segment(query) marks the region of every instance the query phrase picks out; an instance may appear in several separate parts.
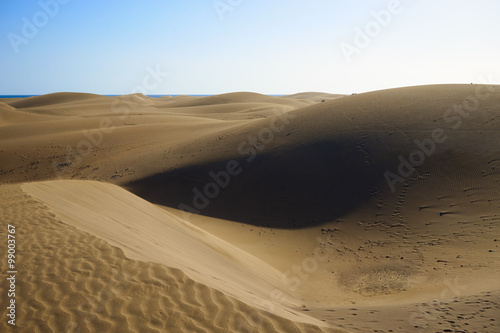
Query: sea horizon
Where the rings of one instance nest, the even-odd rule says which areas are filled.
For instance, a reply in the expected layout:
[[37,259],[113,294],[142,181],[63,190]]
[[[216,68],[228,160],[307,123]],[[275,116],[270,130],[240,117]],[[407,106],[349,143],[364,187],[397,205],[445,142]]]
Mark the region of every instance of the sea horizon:
[[[153,95],[145,95],[149,97],[159,98],[157,97],[172,96],[172,97],[179,96],[187,96],[204,97],[211,96],[213,95],[205,94],[165,94],[163,95],[159,94],[155,94]],[[45,94],[31,94],[29,95],[0,95],[0,98],[23,98],[40,96],[47,95]],[[111,97],[118,96],[129,95],[125,93],[123,94],[106,94],[100,95],[102,94],[96,94],[98,95]],[[46,93],[49,94],[51,93]]]
[[[174,97],[179,96],[205,97],[214,96],[218,94],[163,94],[165,95],[159,94],[153,94],[151,95],[145,95],[149,97],[158,98],[168,96]],[[0,95],[0,99],[7,98],[24,98],[42,96],[47,94],[34,94],[32,95]],[[111,97],[127,95],[129,94],[96,94],[98,95]],[[283,96],[287,95],[285,94],[262,94],[264,95],[276,97]],[[46,93],[49,94],[51,93]]]

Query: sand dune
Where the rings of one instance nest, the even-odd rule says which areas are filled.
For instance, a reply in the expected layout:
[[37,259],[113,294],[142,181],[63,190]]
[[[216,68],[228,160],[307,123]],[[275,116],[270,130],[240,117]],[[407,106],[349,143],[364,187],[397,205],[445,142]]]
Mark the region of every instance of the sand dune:
[[[346,96],[345,95],[339,94],[334,94],[315,92],[305,92],[301,93],[298,93],[290,95],[281,96],[282,98],[293,99],[301,100],[312,104],[320,102],[324,102],[333,99],[334,99]],[[310,103],[313,102],[315,103]]]
[[308,104],[298,101],[292,101],[277,97],[248,92],[236,92],[234,93],[230,93],[217,95],[213,96],[201,97],[194,99],[188,99],[184,101],[180,101],[169,105],[169,107],[200,106],[242,103],[255,102],[285,105],[293,106],[297,107],[303,106]]
[[[76,221],[63,214],[65,224],[52,211],[58,211],[32,197],[17,185],[9,185],[1,188],[2,220],[17,225],[18,248],[23,252],[18,268],[18,331],[23,332],[172,332],[226,332],[230,331],[281,332],[334,332],[328,329],[321,329],[316,326],[288,320],[251,306],[204,284],[192,280],[183,271],[150,261],[129,259],[142,256],[129,247],[131,239],[124,239],[128,244],[121,243],[118,248],[103,240],[102,234],[98,237],[71,226]],[[81,222],[80,227],[93,220],[102,225],[107,221],[95,215],[75,217]],[[29,189],[35,191],[48,185],[43,183],[26,185]],[[174,240],[179,246],[180,240],[172,236],[162,240],[163,244]],[[299,314],[294,318],[312,322],[306,316]],[[133,225],[122,225],[122,228],[137,228],[137,219]],[[3,320],[0,326],[8,332],[8,324]],[[74,187],[93,186],[86,184],[67,184]],[[159,252],[147,253],[158,258]],[[199,266],[200,261],[189,269],[190,271]],[[6,272],[5,261],[2,261],[2,270]],[[212,263],[217,263],[217,257],[210,258]],[[219,263],[219,268],[232,268]],[[144,244],[145,238],[140,239],[137,244]],[[206,275],[205,279],[214,278]]]
[[54,120],[49,117],[38,113],[31,113],[19,110],[5,103],[0,102],[0,126],[4,126],[18,124],[23,123],[44,121],[49,120]]
[[93,94],[81,93],[72,93],[62,92],[60,93],[55,93],[38,96],[29,97],[21,99],[16,100],[8,103],[12,106],[18,108],[29,108],[33,107],[46,106],[58,104],[71,103],[78,103],[84,101],[88,101],[97,98],[103,98],[103,96]]
[[[329,331],[340,327],[352,332],[498,331],[500,292],[498,247],[500,212],[500,86],[462,85],[436,85],[394,89],[347,96],[308,92],[278,98],[246,92],[205,97],[167,96],[156,99],[138,94],[112,97],[84,94],[61,93],[10,101],[0,105],[0,189],[4,198],[2,213],[23,229],[25,240],[19,247],[27,258],[20,284],[37,291],[23,294],[24,304],[19,318],[30,318],[23,330],[59,331],[68,321],[84,331],[239,331],[234,318],[244,318],[240,331],[285,332]],[[125,290],[113,286],[106,306],[93,304],[84,315],[76,311],[83,300],[107,289],[105,284],[118,279],[122,271],[134,288]],[[54,263],[50,269],[37,268],[43,261]],[[78,302],[62,296],[73,292]]]
[[[208,233],[137,197],[116,186],[96,182],[74,181],[59,181],[57,182],[33,183],[23,185],[22,189],[35,198],[47,204],[55,214],[65,222],[91,234],[97,235],[111,244],[122,248],[126,256],[132,259],[155,262],[184,271],[198,281],[252,304],[262,304],[275,289],[286,289],[278,271],[257,258],[248,254]],[[313,323],[320,323],[288,309],[283,309],[276,305],[275,312],[282,316]],[[300,306],[301,302],[290,295],[283,295],[289,306]],[[132,247],[127,244],[131,242],[137,244]]]

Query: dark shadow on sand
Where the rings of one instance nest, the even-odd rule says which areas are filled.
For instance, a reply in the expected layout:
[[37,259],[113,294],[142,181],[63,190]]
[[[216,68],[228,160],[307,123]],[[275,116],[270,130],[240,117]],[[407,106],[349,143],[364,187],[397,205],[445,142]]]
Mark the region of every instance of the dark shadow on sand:
[[[376,191],[382,180],[373,177],[378,174],[382,178],[383,170],[375,171],[366,158],[352,143],[347,142],[321,142],[259,154],[250,162],[243,156],[235,160],[241,169],[240,174],[231,176],[228,185],[222,188],[227,182],[220,172],[227,169],[229,161],[220,161],[178,169],[135,181],[127,185],[130,191],[151,202],[175,208],[191,209],[203,215],[260,226],[276,228],[301,228],[316,225],[333,220],[353,210],[370,199]],[[213,174],[219,175],[219,185],[214,179]],[[208,183],[212,183],[207,191],[205,188]]]

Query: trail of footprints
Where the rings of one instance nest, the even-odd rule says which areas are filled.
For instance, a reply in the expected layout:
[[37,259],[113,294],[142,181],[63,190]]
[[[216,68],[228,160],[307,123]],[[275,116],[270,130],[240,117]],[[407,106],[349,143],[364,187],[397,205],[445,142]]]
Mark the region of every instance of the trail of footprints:
[[359,139],[357,143],[356,148],[362,155],[364,159],[364,163],[365,163],[368,169],[369,183],[369,188],[370,196],[373,197],[380,193],[379,185],[377,179],[375,167],[376,163],[375,159],[370,152],[366,144],[366,138],[370,135],[366,132],[364,132]]
[[[18,256],[17,267],[18,271],[17,290],[17,332],[24,332],[239,332],[327,332],[327,329],[286,321],[264,311],[256,310],[241,302],[191,279],[181,271],[156,264],[127,259],[122,250],[98,238],[58,221],[45,205],[32,199],[15,184],[0,187],[1,238],[6,238],[7,223],[15,225]],[[0,270],[6,271],[6,258],[2,255]],[[0,324],[0,331],[7,331],[7,323],[4,319]],[[6,283],[2,280],[0,287],[2,295],[6,292]],[[6,317],[5,306],[2,302],[2,318]]]

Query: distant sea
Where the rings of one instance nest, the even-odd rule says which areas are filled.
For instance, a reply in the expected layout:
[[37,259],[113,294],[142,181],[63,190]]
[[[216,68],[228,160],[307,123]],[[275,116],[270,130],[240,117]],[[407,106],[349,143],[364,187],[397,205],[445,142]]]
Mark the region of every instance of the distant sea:
[[0,95],[0,98],[23,98],[27,97],[40,96],[38,95]]
[[[0,95],[0,98],[24,98],[29,97],[40,96],[42,95]],[[155,98],[166,96],[183,96],[181,95],[171,95],[165,94],[167,95],[147,95],[147,96]],[[211,96],[213,95],[190,95],[188,96],[204,97]],[[120,95],[102,95],[111,97],[116,96],[122,96]]]

